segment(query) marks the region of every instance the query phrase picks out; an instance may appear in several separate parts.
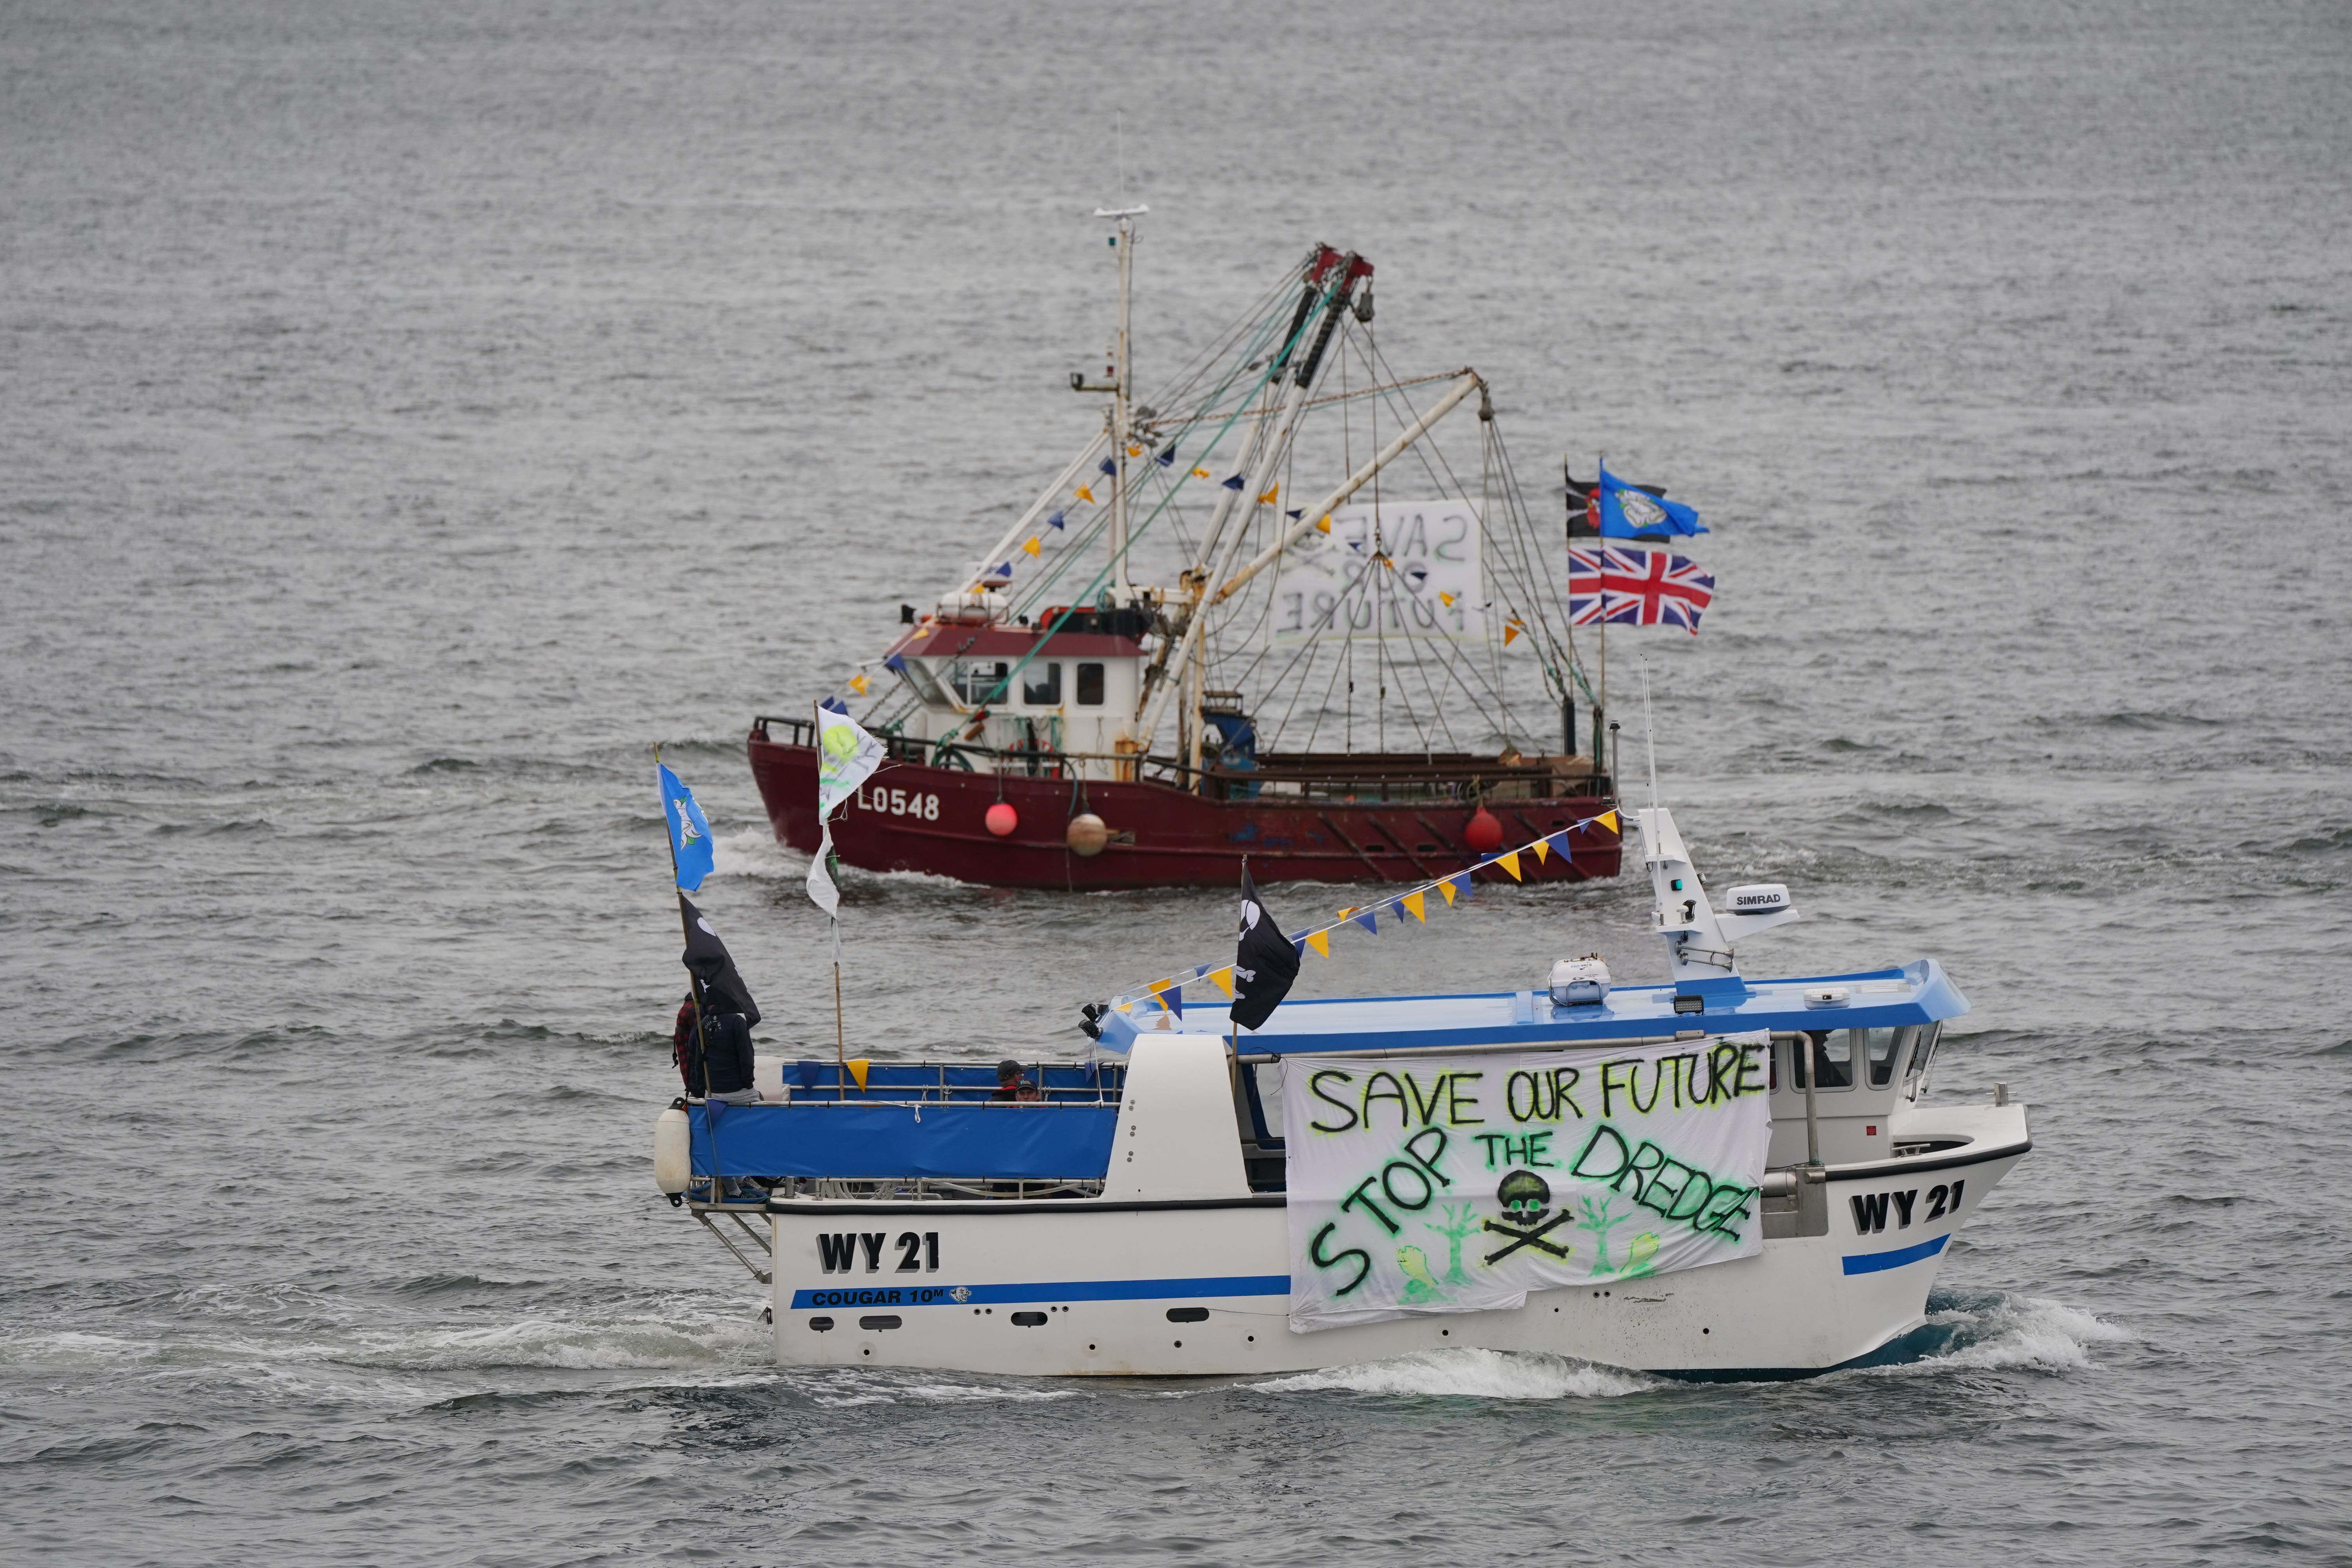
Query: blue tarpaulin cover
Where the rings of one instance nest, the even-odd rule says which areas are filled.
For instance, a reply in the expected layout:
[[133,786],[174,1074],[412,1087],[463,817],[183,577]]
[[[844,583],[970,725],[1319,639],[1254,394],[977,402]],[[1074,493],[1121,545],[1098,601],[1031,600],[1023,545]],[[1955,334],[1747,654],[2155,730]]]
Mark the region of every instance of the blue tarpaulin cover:
[[[720,1175],[884,1179],[918,1178],[1099,1180],[1106,1176],[1118,1114],[1116,1104],[862,1104],[855,1101],[721,1107],[716,1132]],[[705,1105],[688,1107],[693,1171],[699,1177],[712,1173],[712,1139]]]

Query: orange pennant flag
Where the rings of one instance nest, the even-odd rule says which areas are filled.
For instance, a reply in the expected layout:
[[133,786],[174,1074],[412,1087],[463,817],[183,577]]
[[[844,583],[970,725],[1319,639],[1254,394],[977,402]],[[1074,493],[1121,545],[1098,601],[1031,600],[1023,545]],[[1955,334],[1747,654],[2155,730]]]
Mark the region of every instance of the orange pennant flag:
[[1206,479],[1212,478],[1211,474],[1204,468],[1195,467],[1191,470],[1192,477]]
[[845,1064],[848,1073],[861,1090],[866,1089],[870,1061],[866,1058],[850,1058]]
[[850,689],[857,695],[864,695],[868,688],[868,679],[863,672],[854,673],[848,683]]
[[1270,488],[1257,498],[1258,501],[1265,504],[1271,504],[1276,501],[1278,491],[1278,486]]
[[1127,452],[1129,457],[1139,457],[1142,455],[1142,447],[1131,444],[1127,447]]
[[1424,900],[1424,890],[1416,890],[1402,897],[1399,902],[1418,920],[1425,923]]
[[1517,850],[1496,857],[1493,863],[1502,868],[1516,879],[1523,879],[1519,867]]
[[1513,618],[1505,623],[1505,646],[1508,647],[1525,629],[1518,620]]
[[1095,499],[1091,493],[1090,488],[1087,486],[1080,486],[1074,492],[1075,498],[1093,504]]
[[1455,884],[1450,878],[1437,884],[1441,892],[1449,907],[1454,903],[1456,894]]
[[1612,810],[1594,819],[1595,824],[1612,833],[1620,833],[1620,820],[1617,811]]
[[1538,839],[1530,846],[1539,865],[1547,862],[1549,847],[1549,839]]
[[1041,538],[1034,535],[1020,547],[1034,558],[1041,556]]
[[1234,969],[1230,965],[1212,972],[1207,977],[1215,984],[1230,998],[1234,994],[1233,981]]
[[1331,517],[1327,513],[1318,521],[1316,526],[1319,531],[1328,534],[1331,531]]
[[1450,608],[1458,597],[1456,594],[1442,591],[1439,595],[1442,605]]
[[1305,939],[1307,945],[1312,948],[1319,954],[1326,957],[1329,956],[1328,935],[1328,931],[1318,931],[1307,933]]

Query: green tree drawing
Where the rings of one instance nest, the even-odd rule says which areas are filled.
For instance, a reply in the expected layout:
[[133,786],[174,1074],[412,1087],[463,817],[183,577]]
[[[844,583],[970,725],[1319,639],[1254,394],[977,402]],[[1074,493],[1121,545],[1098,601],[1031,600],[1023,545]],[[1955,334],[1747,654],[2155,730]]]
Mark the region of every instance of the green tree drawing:
[[1445,1283],[1458,1285],[1470,1282],[1463,1266],[1463,1250],[1465,1239],[1477,1232],[1481,1224],[1471,1203],[1441,1205],[1441,1213],[1446,1222],[1444,1226],[1423,1222],[1423,1226],[1447,1238],[1449,1242],[1449,1267],[1444,1278]]
[[1611,1197],[1604,1196],[1597,1200],[1586,1195],[1579,1200],[1585,1215],[1576,1227],[1593,1233],[1596,1259],[1589,1277],[1596,1278],[1619,1272],[1608,1260],[1608,1231],[1635,1216],[1631,1215],[1611,1215]]

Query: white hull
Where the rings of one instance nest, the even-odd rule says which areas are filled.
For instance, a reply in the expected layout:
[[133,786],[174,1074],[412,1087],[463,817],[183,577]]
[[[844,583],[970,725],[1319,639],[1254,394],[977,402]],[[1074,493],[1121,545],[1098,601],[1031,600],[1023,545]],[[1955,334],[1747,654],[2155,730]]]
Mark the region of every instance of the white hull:
[[[1649,1278],[1597,1277],[1585,1287],[1534,1292],[1518,1310],[1434,1314],[1299,1334],[1287,1328],[1286,1212],[1278,1196],[1202,1203],[1043,1202],[1029,1204],[787,1200],[772,1205],[776,1356],[782,1364],[890,1366],[1035,1375],[1213,1375],[1307,1371],[1453,1345],[1543,1352],[1629,1368],[1696,1375],[1810,1373],[1856,1361],[1919,1325],[1949,1237],[2029,1147],[2021,1107],[1977,1110],[1973,1152],[1831,1168],[1827,1235],[1765,1240],[1760,1256]],[[1915,1194],[1885,1213],[1884,1230],[1862,1235],[1853,1198],[1891,1192]],[[860,1237],[846,1267],[824,1268],[823,1237]],[[1931,1220],[1927,1194],[1958,1180],[1966,1184],[1961,1202]]]

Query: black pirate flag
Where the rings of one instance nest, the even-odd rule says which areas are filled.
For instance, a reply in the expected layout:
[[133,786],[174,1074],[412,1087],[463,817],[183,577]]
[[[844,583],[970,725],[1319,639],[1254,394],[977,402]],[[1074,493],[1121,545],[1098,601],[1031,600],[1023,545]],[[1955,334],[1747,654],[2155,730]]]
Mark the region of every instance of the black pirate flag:
[[1262,1026],[1290,989],[1300,966],[1299,950],[1279,931],[1260,900],[1244,861],[1239,934],[1234,966],[1234,999],[1229,1016],[1239,1027],[1254,1030]]

